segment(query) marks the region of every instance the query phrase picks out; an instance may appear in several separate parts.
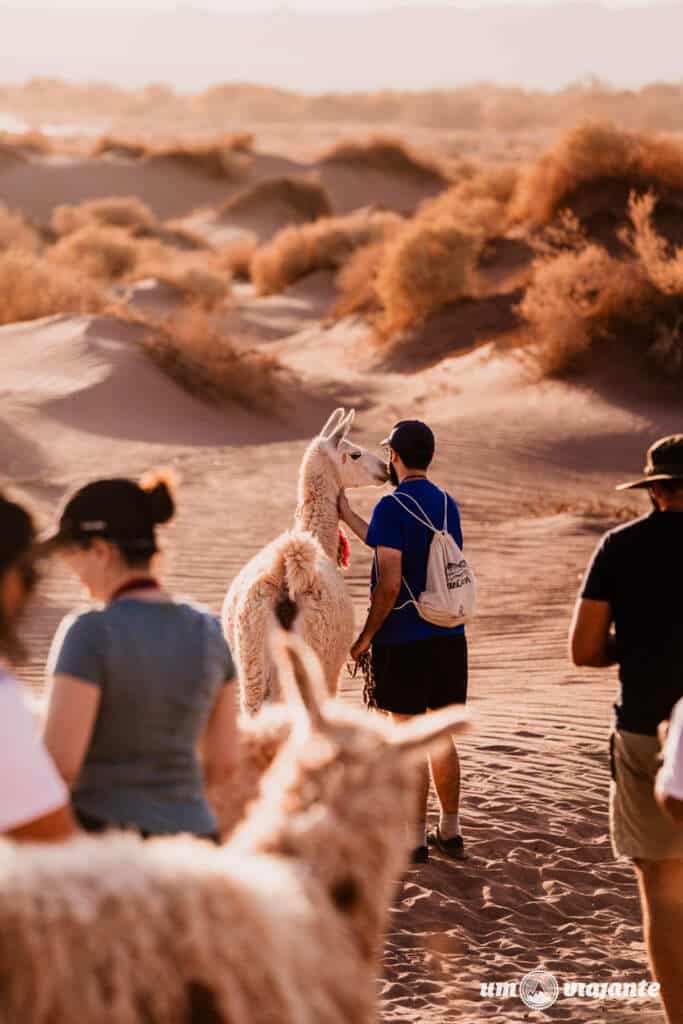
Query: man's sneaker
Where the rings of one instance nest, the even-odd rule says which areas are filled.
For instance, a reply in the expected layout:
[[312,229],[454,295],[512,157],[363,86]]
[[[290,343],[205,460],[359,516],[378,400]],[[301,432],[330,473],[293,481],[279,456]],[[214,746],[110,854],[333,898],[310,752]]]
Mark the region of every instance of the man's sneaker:
[[450,858],[456,860],[465,860],[464,843],[463,837],[459,835],[449,839],[442,839],[438,826],[427,832],[427,842],[431,845],[436,847],[441,853]]
[[411,864],[424,864],[429,862],[429,850],[427,845],[421,845],[414,848],[411,854]]

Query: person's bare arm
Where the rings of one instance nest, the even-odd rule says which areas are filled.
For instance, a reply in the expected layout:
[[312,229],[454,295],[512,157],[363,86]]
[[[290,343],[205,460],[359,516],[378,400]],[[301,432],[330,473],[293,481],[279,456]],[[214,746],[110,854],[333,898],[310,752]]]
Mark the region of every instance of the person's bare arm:
[[376,634],[395,605],[401,588],[402,570],[402,552],[396,549],[385,547],[377,547],[378,581],[373,593],[370,611],[364,627],[351,650],[351,656],[355,660],[369,648]]
[[571,659],[574,665],[581,667],[607,667],[616,663],[616,640],[610,632],[612,614],[609,602],[581,599],[576,604],[571,630],[570,643]]
[[338,505],[340,518],[352,531],[361,541],[365,543],[369,526],[367,522],[352,509],[349,503],[344,490],[339,493]]
[[220,784],[228,778],[234,769],[237,755],[238,735],[237,721],[238,709],[237,695],[238,691],[238,682],[235,678],[223,686],[212,709],[200,742],[200,753],[204,767],[205,780],[208,785]]
[[80,831],[68,804],[56,810],[26,823],[8,830],[5,834],[10,839],[23,842],[53,842],[62,841],[77,835]]
[[64,674],[58,674],[53,677],[50,688],[50,695],[43,737],[45,745],[59,773],[68,786],[72,786],[78,777],[90,742],[100,702],[100,691],[97,686],[76,677]]
[[659,788],[656,784],[654,793],[657,804],[665,815],[678,824],[683,825],[683,800],[674,797]]

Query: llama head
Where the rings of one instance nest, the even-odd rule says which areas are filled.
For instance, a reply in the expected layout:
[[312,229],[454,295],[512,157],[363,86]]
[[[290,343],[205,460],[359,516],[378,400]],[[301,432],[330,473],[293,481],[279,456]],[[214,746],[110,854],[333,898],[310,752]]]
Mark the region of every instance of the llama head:
[[276,631],[274,653],[283,686],[295,718],[293,730],[263,781],[261,798],[236,840],[264,852],[299,859],[323,890],[332,911],[345,917],[363,959],[375,958],[384,931],[392,889],[406,865],[409,843],[406,824],[414,820],[419,763],[435,745],[451,742],[450,736],[467,728],[464,708],[449,708],[396,727],[383,718],[329,699],[318,659],[297,635]]
[[355,410],[351,409],[347,412],[344,408],[338,408],[328,419],[316,440],[318,449],[324,452],[333,465],[340,488],[352,488],[384,484],[388,478],[388,470],[384,460],[348,440],[348,436],[355,416]]

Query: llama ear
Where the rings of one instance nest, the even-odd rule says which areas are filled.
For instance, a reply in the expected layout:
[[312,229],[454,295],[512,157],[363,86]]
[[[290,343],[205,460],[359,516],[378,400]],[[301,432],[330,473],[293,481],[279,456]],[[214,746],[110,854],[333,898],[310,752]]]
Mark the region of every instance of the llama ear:
[[351,428],[355,415],[355,410],[351,409],[341,420],[334,429],[327,439],[329,443],[338,447],[347,436]]
[[273,626],[271,634],[271,648],[280,680],[288,702],[302,704],[306,710],[312,726],[317,729],[324,730],[326,722],[322,709],[328,695],[320,662],[313,650],[296,634]]
[[330,416],[318,435],[325,440],[329,439],[334,430],[343,419],[346,413],[345,408],[337,408]]
[[401,754],[412,759],[422,756],[435,746],[446,743],[456,733],[461,734],[469,729],[472,718],[471,713],[466,710],[463,705],[453,705],[436,712],[417,717],[408,722],[400,724],[396,729],[391,744],[400,750]]

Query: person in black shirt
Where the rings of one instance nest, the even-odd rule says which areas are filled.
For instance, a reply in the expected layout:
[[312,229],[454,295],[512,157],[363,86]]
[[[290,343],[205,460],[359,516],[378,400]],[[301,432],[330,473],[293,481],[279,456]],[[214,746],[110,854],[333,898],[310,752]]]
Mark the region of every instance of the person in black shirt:
[[576,608],[571,633],[571,657],[576,666],[605,667],[619,665],[620,695],[615,707],[615,727],[610,738],[612,781],[610,795],[610,828],[615,855],[632,859],[640,889],[645,935],[653,972],[661,987],[662,999],[671,1022],[683,1019],[683,867],[683,830],[659,809],[653,786],[659,765],[658,727],[683,694],[683,434],[660,439],[649,449],[644,477],[618,489],[647,488],[655,509],[649,515],[607,533],[593,556]]

